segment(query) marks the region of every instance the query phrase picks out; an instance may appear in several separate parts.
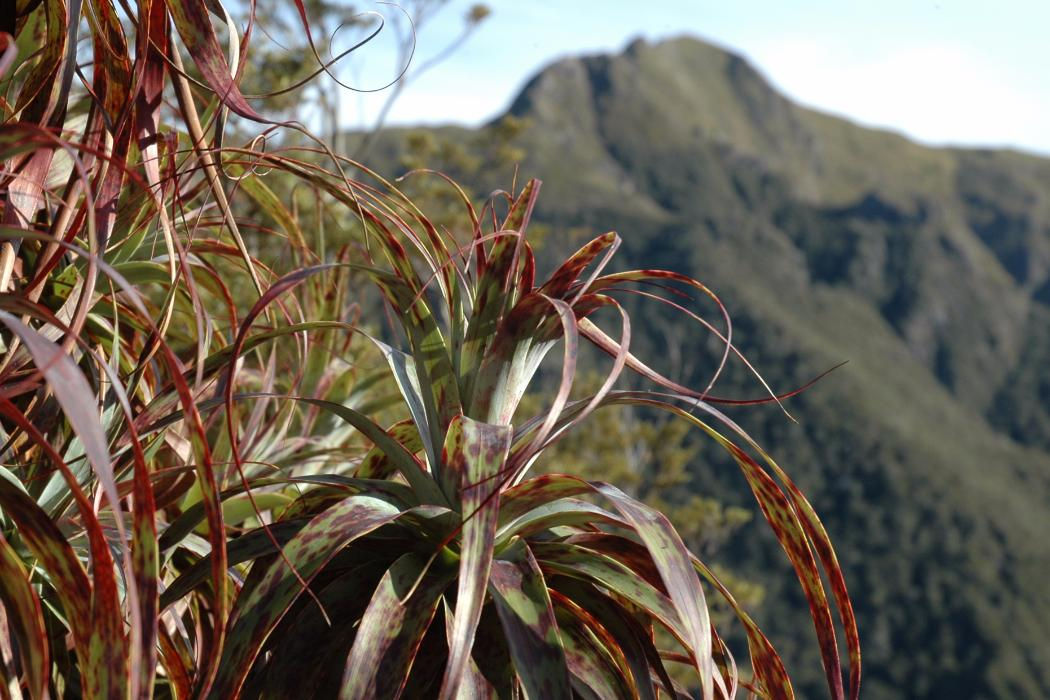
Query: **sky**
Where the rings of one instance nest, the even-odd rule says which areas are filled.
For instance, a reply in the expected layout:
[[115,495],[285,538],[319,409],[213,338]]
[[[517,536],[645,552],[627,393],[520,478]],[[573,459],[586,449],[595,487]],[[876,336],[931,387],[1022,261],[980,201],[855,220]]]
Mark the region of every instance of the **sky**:
[[[411,82],[392,107],[387,124],[479,124],[503,112],[530,76],[561,56],[618,51],[637,36],[652,41],[671,36],[694,35],[745,55],[779,90],[802,104],[847,117],[861,124],[893,129],[928,144],[1004,146],[1050,155],[1050,0],[660,0],[648,3],[587,0],[533,1],[488,0],[492,13],[458,50]],[[343,73],[352,84],[368,89],[386,83],[398,70],[392,31],[353,55]],[[415,67],[442,51],[460,32],[470,2],[453,0],[418,28]],[[343,94],[345,126],[358,127],[372,123],[385,93],[365,95]],[[374,3],[375,10],[387,15],[397,11],[385,3]]]

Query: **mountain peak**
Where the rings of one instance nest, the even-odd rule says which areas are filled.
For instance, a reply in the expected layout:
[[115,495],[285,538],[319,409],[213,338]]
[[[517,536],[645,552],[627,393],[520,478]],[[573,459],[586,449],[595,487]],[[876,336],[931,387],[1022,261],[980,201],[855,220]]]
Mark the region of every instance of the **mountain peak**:
[[[615,87],[629,90],[636,87],[633,81],[640,78],[655,79],[658,86],[674,88],[664,95],[673,100],[681,99],[684,93],[699,93],[717,87],[724,81],[743,78],[760,83],[767,91],[772,89],[753,67],[740,55],[697,38],[685,35],[651,42],[642,37],[631,40],[619,54],[603,53],[562,58],[544,68],[528,82],[512,103],[510,112],[520,116],[526,114],[530,105],[543,101],[542,91],[551,90],[550,83],[560,83],[578,88],[585,87],[580,81],[590,81],[599,94],[603,94],[610,88]],[[617,80],[615,85],[610,81],[615,73]],[[672,84],[666,84],[673,77]]]
[[636,38],[617,54],[596,54],[558,60],[530,79],[512,103],[508,113],[531,120],[542,132],[562,134],[564,143],[580,150],[588,161],[597,164],[599,147],[631,169],[637,152],[649,153],[653,145],[688,158],[710,148],[726,149],[743,158],[758,159],[766,170],[790,175],[796,194],[810,201],[847,205],[872,191],[905,206],[916,188],[942,193],[951,187],[953,160],[947,150],[923,147],[895,133],[860,127],[846,120],[799,106],[780,93],[751,62],[742,55],[689,35],[653,42]]
[[633,41],[619,54],[601,54],[562,59],[544,69],[527,83],[510,107],[510,114],[530,119],[543,133],[556,133],[593,165],[601,159],[597,151],[602,151],[629,170],[635,170],[639,159],[648,156],[654,146],[686,156],[711,148],[729,149],[743,157],[761,159],[770,169],[803,174],[796,182],[799,191],[815,197],[820,191],[818,177],[821,170],[813,132],[803,112],[775,90],[744,57],[693,37],[677,37],[653,43],[640,38]]

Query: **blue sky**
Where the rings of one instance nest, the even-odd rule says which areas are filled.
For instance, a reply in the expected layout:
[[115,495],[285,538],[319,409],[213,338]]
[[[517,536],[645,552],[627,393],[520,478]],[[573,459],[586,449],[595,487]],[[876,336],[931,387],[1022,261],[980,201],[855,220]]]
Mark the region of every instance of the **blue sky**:
[[[501,112],[532,73],[561,56],[600,51],[618,51],[635,36],[653,40],[690,33],[746,55],[779,89],[801,103],[848,117],[860,123],[891,128],[927,143],[1009,146],[1050,154],[1050,2],[1039,0],[840,0],[836,1],[666,0],[648,3],[583,0],[552,2],[489,0],[493,14],[455,55],[415,81],[392,109],[390,123],[479,123]],[[380,39],[354,56],[345,72],[361,88],[386,83],[396,70],[391,41]],[[416,62],[438,52],[462,27],[462,16],[473,2],[450,0],[449,5],[419,30]],[[382,97],[346,95],[342,98],[347,126],[358,126],[372,118]],[[373,7],[384,14],[395,11],[378,2]]]

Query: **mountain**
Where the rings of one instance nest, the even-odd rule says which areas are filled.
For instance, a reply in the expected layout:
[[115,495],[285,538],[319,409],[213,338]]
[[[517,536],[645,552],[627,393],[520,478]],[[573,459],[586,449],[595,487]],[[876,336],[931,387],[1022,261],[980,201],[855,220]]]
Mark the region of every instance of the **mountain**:
[[[618,230],[632,265],[677,268],[715,289],[734,317],[734,339],[775,388],[786,391],[845,359],[849,363],[788,404],[796,424],[773,406],[733,412],[810,495],[836,545],[858,613],[865,658],[864,698],[1050,698],[1050,344],[1050,161],[1014,151],[933,148],[796,105],[777,92],[744,58],[693,38],[651,43],[635,41],[621,54],[562,59],[530,80],[508,110],[524,127],[514,140],[525,154],[520,173],[544,180],[537,217],[551,227],[550,246],[573,247],[558,231]],[[767,586],[767,602],[755,615],[784,654],[805,698],[825,696],[805,599],[772,538],[758,525],[735,537],[718,556]],[[635,342],[679,349],[679,369],[697,385],[710,375],[713,345],[698,330],[667,326],[654,309]],[[713,451],[695,467],[695,490],[744,504],[749,496],[742,478]],[[477,150],[498,127],[499,121],[477,133],[451,127],[434,132],[441,138]],[[719,383],[717,394],[754,396],[756,381],[736,370]],[[414,130],[392,130],[384,135],[376,157],[391,159]],[[488,172],[476,188],[505,184]]]

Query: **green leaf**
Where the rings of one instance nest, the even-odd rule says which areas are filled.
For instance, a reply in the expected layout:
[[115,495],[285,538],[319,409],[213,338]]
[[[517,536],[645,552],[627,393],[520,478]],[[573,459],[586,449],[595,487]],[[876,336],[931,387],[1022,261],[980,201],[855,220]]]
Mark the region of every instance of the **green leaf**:
[[[302,591],[297,578],[281,557],[270,565],[260,584],[237,599],[228,627],[228,636],[217,675],[210,696],[216,698],[234,697],[238,692],[265,640],[274,627]],[[386,501],[367,495],[352,495],[317,516],[294,536],[285,547],[285,556],[307,582],[347,544],[398,518],[404,512]]]
[[554,542],[532,542],[531,548],[543,570],[553,574],[560,574],[595,583],[638,605],[679,637],[684,636],[676,610],[669,597],[642,578],[636,572],[609,556],[569,544]]
[[[74,641],[82,660],[80,669],[86,694],[125,693],[128,685],[128,643],[112,554],[94,509],[65,462],[40,432],[10,400],[0,396],[0,411],[26,433],[41,449],[65,477],[89,542],[92,564],[92,582],[74,593],[72,597],[82,597],[85,591],[90,591],[89,623],[74,633]],[[93,408],[95,401],[84,377],[61,349],[8,313],[0,311],[0,319],[22,339],[81,441],[106,493],[112,492],[111,504],[116,518],[120,549],[128,568],[136,572],[136,576],[127,580],[128,597],[137,600],[138,570],[131,557],[104,434]],[[10,482],[0,482],[7,492],[6,509],[13,519],[23,518],[35,523],[27,527],[53,527],[52,521],[22,490],[10,490]],[[63,603],[72,615],[82,607],[71,600],[67,590]],[[53,562],[61,567],[63,563],[61,557]],[[107,476],[111,489],[105,488]]]
[[455,697],[467,666],[486,591],[492,559],[499,506],[497,477],[504,465],[509,450],[512,434],[510,426],[485,424],[459,415],[450,425],[442,455],[445,468],[460,478],[463,520],[458,584],[448,661],[440,695],[443,700]]
[[603,523],[622,525],[624,521],[598,506],[575,498],[564,498],[548,504],[539,505],[527,513],[501,527],[497,534],[497,540],[501,542],[513,536],[525,537],[554,527],[571,526],[578,526],[595,523]]
[[[253,505],[247,494],[241,494],[228,499],[223,502],[223,521],[230,525],[239,525],[249,519],[256,517],[256,508],[263,513],[289,505],[293,500],[292,496],[282,493],[265,492],[253,495],[255,503]],[[206,534],[206,529],[204,532],[198,534]]]
[[493,563],[489,584],[493,600],[507,640],[516,672],[529,698],[541,698],[555,700],[572,696],[565,656],[546,583],[534,557],[523,541],[518,540]]
[[629,699],[633,696],[630,687],[610,654],[610,650],[603,639],[596,634],[593,626],[584,624],[576,614],[578,607],[573,605],[569,599],[552,591],[555,603],[554,608],[571,678],[573,688],[580,697],[590,700]]
[[294,218],[279,198],[263,181],[260,177],[254,174],[248,174],[238,180],[238,187],[243,190],[276,222],[283,228],[292,244],[304,250],[307,246],[303,234]]
[[[363,478],[380,479],[385,479],[392,475],[396,468],[384,451],[377,446],[369,450],[355,471],[356,476]],[[386,431],[390,437],[401,444],[407,452],[414,454],[423,449],[422,437],[413,419],[405,419],[389,427]]]
[[506,527],[508,523],[531,512],[538,507],[562,498],[594,492],[592,487],[586,482],[578,478],[561,474],[547,474],[534,477],[512,487],[501,494],[501,504],[499,518],[500,527]]
[[[564,332],[561,317],[568,316],[564,303],[535,293],[530,293],[523,298],[503,319],[474,377],[469,412],[494,423],[509,423],[516,407],[543,359]],[[570,358],[575,359],[575,349],[567,349]]]
[[[435,446],[431,425],[420,391],[419,381],[414,358],[377,340],[373,340],[386,359],[392,371],[396,382],[414,423],[419,437],[430,465],[437,473],[441,468]],[[446,489],[446,495],[450,494]]]
[[715,675],[713,662],[710,618],[699,580],[693,567],[690,554],[679,536],[665,516],[631,498],[612,485],[594,482],[595,490],[610,499],[618,511],[630,523],[649,550],[677,611],[685,638],[694,656],[696,667],[699,673],[704,700],[712,700],[714,693],[714,685],[721,679]]
[[21,657],[29,696],[34,699],[46,697],[50,665],[46,631],[39,598],[30,583],[25,567],[6,539],[0,534],[0,598],[7,613],[7,622],[17,642],[15,646]]
[[454,570],[439,572],[425,569],[426,563],[419,555],[407,554],[397,560],[382,578],[359,624],[352,648],[346,663],[340,695],[343,700],[365,697],[397,697],[402,692],[420,644],[434,616],[441,596],[452,577]]
[[91,591],[91,583],[83,566],[61,531],[54,523],[25,492],[4,479],[0,479],[0,506],[5,514],[17,525],[22,540],[36,558],[38,565],[47,575],[57,594],[69,623],[75,646],[86,658],[91,628],[91,598],[84,593]]
[[[107,441],[98,416],[95,395],[84,376],[70,358],[56,345],[9,313],[0,310],[0,320],[21,338],[70,422],[99,481],[108,502],[114,513],[121,513],[120,500],[113,472]],[[116,524],[121,537],[121,552],[127,553],[127,539],[122,519],[116,518]]]
[[[460,382],[464,389],[464,395],[469,401],[473,396],[476,373],[493,342],[505,308],[509,286],[508,275],[518,243],[519,237],[515,232],[504,232],[495,239],[489,255],[479,257],[485,261],[479,264],[479,277],[475,287],[472,311],[466,330],[460,356]],[[481,248],[484,244],[478,243],[476,247]]]
[[357,429],[376,444],[397,467],[405,477],[421,500],[429,504],[449,505],[448,501],[436,482],[422,467],[413,454],[365,415],[347,406],[329,401],[296,396],[296,400],[315,405],[336,415]]
[[[227,548],[227,564],[233,566],[269,554],[275,553],[271,536],[283,545],[308,523],[306,519],[279,522],[269,525],[269,534],[262,528],[250,531],[229,542]],[[160,610],[164,610],[177,601],[189,594],[198,585],[207,578],[210,571],[212,558],[210,554],[201,558],[177,577],[164,591],[160,598]]]

